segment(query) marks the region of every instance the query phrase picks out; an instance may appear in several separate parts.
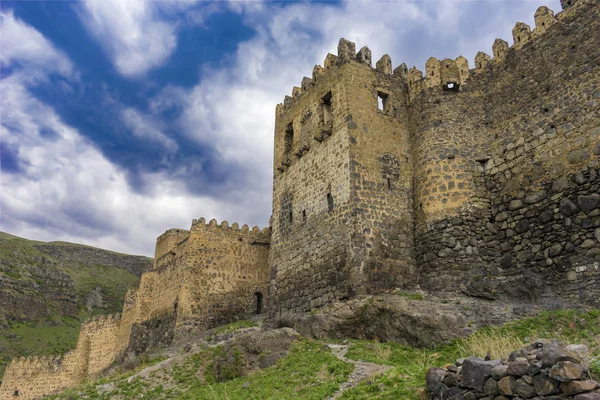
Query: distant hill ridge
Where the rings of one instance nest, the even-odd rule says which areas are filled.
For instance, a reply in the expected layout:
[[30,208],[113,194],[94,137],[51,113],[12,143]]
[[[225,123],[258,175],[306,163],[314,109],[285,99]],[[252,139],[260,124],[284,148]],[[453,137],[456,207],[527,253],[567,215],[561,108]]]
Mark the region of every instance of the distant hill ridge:
[[81,244],[57,241],[47,242],[30,240],[0,231],[0,377],[7,362],[14,357],[42,354],[61,354],[74,346],[78,335],[81,321],[92,315],[102,315],[120,312],[127,289],[138,285],[141,273],[152,269],[152,259],[144,256],[122,254]]

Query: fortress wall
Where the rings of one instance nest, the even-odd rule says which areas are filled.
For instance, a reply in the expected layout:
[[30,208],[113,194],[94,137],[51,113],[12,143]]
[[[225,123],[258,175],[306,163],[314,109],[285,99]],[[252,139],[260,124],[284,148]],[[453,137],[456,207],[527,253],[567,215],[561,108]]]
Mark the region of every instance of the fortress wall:
[[160,265],[172,261],[174,255],[168,254],[177,247],[179,243],[185,240],[189,235],[189,231],[181,229],[170,229],[157,238],[154,260],[154,268],[156,268]]
[[28,400],[35,399],[78,385],[90,376],[96,376],[109,366],[114,360],[114,351],[119,323],[119,315],[97,317],[82,324],[80,335],[75,349],[67,353],[62,357],[31,357],[14,360],[6,369],[0,390],[0,398],[5,399],[15,398]]
[[[349,262],[350,216],[352,207],[350,203],[349,154],[348,111],[346,87],[341,76],[349,64],[339,66],[334,62],[338,58],[330,54],[326,59],[326,71],[317,66],[310,85],[305,85],[306,90],[300,94],[295,89],[296,97],[277,107],[275,131],[275,150],[272,237],[269,259],[271,284],[270,301],[277,308],[270,310],[277,314],[293,311],[303,311],[320,306],[337,298],[350,297],[353,292],[353,279]],[[293,144],[286,157],[285,144],[286,130],[290,121],[294,127]],[[331,92],[330,106],[323,104]],[[282,168],[282,160],[287,158],[289,165]],[[310,145],[309,149],[301,150],[304,145]]]
[[422,268],[421,285],[429,290],[459,290],[473,295],[492,298],[503,296],[532,300],[561,297],[594,304],[598,302],[598,234],[596,230],[600,225],[597,195],[600,191],[598,184],[598,126],[600,89],[598,1],[581,4],[576,17],[558,15],[558,21],[518,49],[512,48],[500,59],[493,60],[465,83],[465,93],[483,93],[484,113],[490,159],[480,167],[481,177],[475,180],[475,187],[487,189],[491,205],[488,213],[483,209],[460,209],[458,215],[434,219],[418,238]]
[[80,342],[87,340],[89,341],[89,354],[87,370],[87,375],[92,377],[97,376],[114,362],[116,353],[115,354],[117,335],[119,329],[120,315],[101,316],[93,319],[83,325],[80,333]]
[[125,296],[119,327],[117,334],[115,352],[117,358],[123,355],[129,344],[132,326],[136,320],[136,307],[137,289],[129,289]]
[[[413,286],[416,282],[416,272],[414,254],[412,181],[412,153],[408,121],[408,91],[405,65],[392,71],[390,58],[386,55],[377,64],[378,68],[374,69],[360,63],[351,63],[352,81],[347,88],[348,107],[351,114],[348,129],[350,145],[350,180],[354,198],[352,211],[353,231],[351,241],[352,263],[356,271],[362,271],[363,276],[356,279],[369,291],[404,286]],[[381,110],[377,98],[381,98]]]
[[267,305],[268,261],[268,254],[270,239],[270,233],[268,227],[261,231],[257,226],[251,230],[245,225],[240,229],[236,222],[231,226],[224,220],[219,226],[214,219],[208,225],[202,220],[192,225],[189,241],[188,267],[185,271],[184,288],[186,294],[180,301],[181,306],[177,322],[177,326],[194,324],[206,329],[238,319],[248,318],[257,312],[257,300],[259,296],[263,307]]

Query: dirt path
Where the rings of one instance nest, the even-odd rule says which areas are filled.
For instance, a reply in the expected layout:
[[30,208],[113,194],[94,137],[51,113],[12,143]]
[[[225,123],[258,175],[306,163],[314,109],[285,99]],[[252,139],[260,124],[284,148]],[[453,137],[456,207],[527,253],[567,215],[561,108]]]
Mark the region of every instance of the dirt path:
[[326,344],[331,349],[333,354],[339,359],[345,362],[352,363],[355,367],[348,380],[340,385],[340,389],[332,396],[327,400],[337,399],[346,390],[355,386],[363,380],[386,371],[392,367],[390,366],[363,361],[352,360],[345,357],[350,345],[332,344]]

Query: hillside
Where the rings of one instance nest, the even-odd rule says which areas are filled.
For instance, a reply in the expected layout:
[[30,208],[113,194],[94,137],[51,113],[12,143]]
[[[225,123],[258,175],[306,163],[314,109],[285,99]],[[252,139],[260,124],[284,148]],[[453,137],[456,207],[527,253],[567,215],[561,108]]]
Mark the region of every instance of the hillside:
[[116,313],[121,311],[126,290],[137,285],[142,272],[152,268],[152,259],[146,257],[127,255],[87,246],[64,242],[42,242],[29,240],[0,232],[0,376],[2,376],[6,363],[16,356],[61,354],[74,346],[79,332],[80,323],[91,315]]
[[566,344],[585,344],[590,350],[586,361],[592,378],[600,378],[600,313],[596,310],[582,311],[562,310],[544,313],[497,327],[483,328],[466,337],[428,348],[417,348],[398,344],[364,340],[312,340],[303,337],[290,328],[272,329],[255,327],[261,323],[254,321],[242,321],[212,330],[202,337],[133,358],[107,372],[106,377],[48,398],[55,399],[130,399],[141,398],[164,399],[335,399],[391,399],[426,400],[425,378],[428,367],[450,365],[456,358],[471,356],[502,358],[527,344],[542,338],[557,338]]

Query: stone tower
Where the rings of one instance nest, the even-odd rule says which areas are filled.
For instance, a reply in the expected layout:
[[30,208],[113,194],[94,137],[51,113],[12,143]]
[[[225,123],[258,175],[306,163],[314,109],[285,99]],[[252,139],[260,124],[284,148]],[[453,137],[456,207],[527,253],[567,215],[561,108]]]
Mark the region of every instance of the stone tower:
[[412,164],[409,133],[407,69],[403,65],[392,71],[390,58],[386,54],[372,68],[370,50],[364,46],[357,54],[354,43],[341,39],[338,46],[338,56],[328,54],[323,67],[315,66],[312,78],[303,78],[301,87],[294,88],[292,97],[288,97],[276,108],[272,237],[269,260],[271,267],[270,297],[276,312],[301,311],[320,306],[330,301],[376,290],[407,285],[415,279],[415,258],[413,245]]

